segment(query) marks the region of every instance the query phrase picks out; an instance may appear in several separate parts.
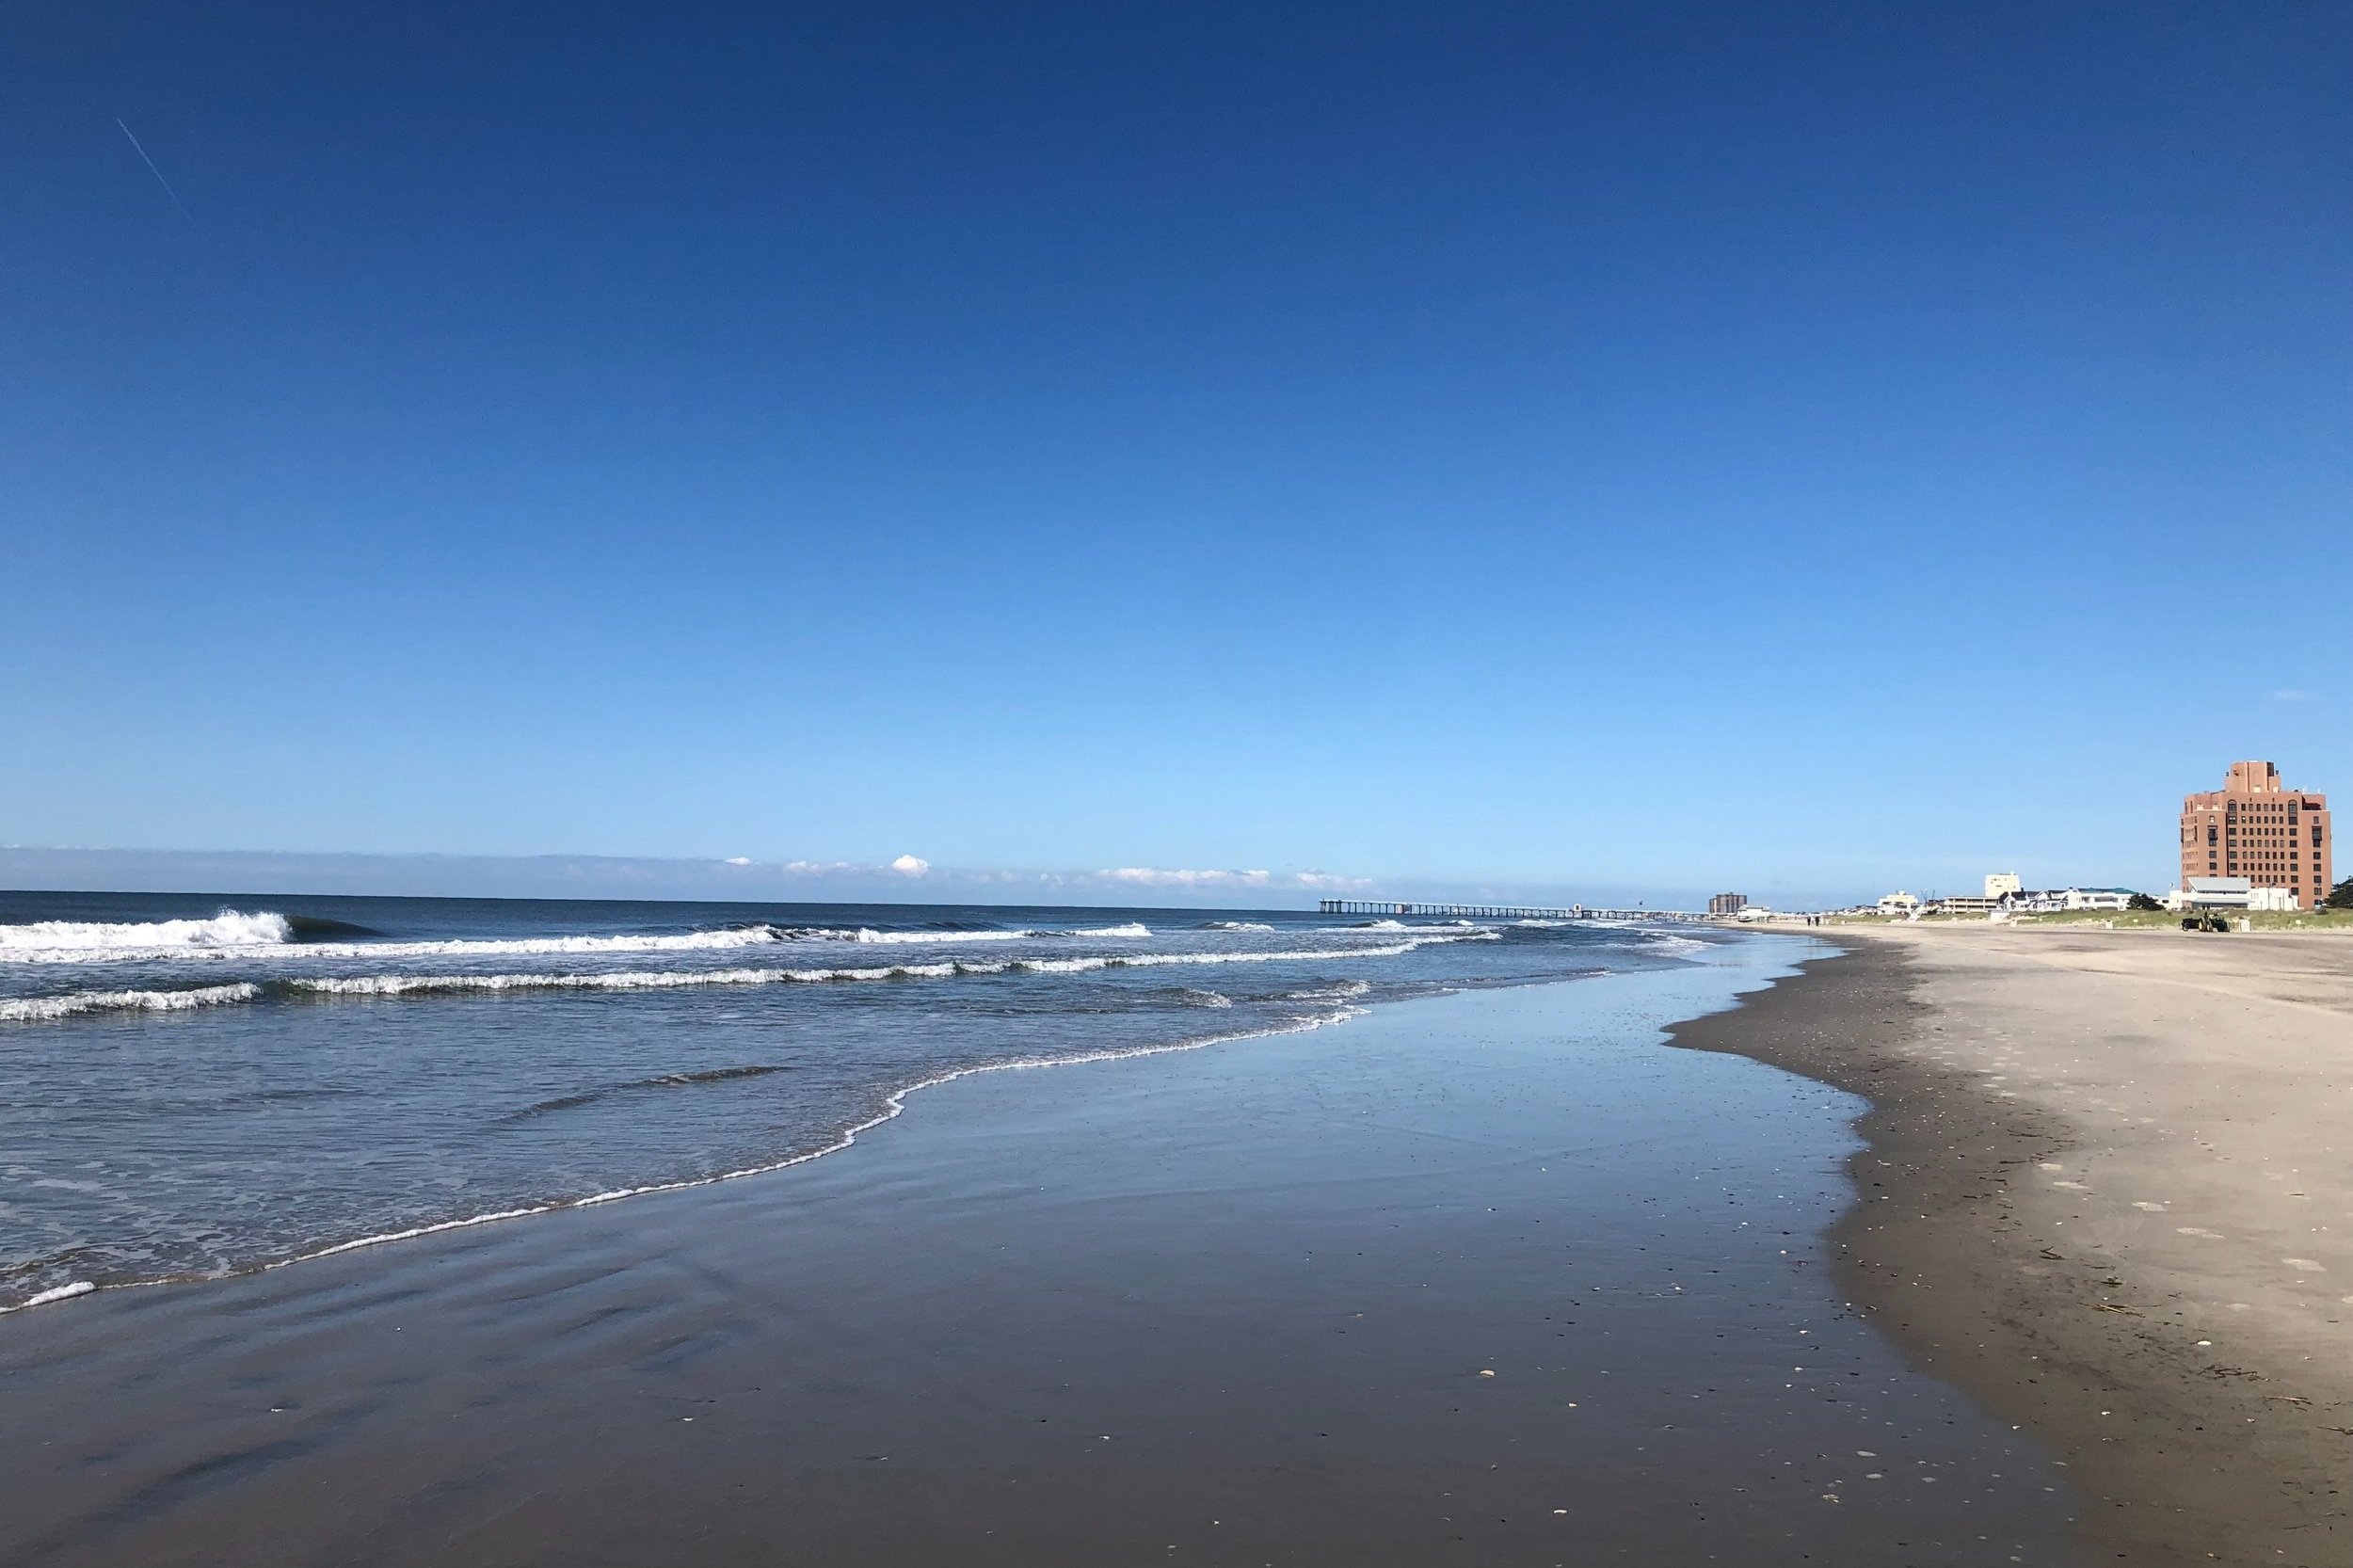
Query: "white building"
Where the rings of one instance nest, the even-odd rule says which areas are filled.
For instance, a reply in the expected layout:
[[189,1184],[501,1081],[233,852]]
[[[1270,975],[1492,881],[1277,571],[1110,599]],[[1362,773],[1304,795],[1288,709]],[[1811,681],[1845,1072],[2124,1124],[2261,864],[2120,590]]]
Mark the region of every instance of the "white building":
[[2251,879],[2245,877],[2195,877],[2187,879],[2187,888],[2174,889],[2168,901],[2169,906],[2178,909],[2246,909],[2250,907]]
[[2001,906],[1999,899],[1993,897],[1951,896],[1936,900],[1928,905],[1925,912],[1948,916],[1989,915]]
[[2034,914],[2086,910],[2121,912],[2127,909],[2134,894],[2131,889],[2070,888],[2016,893],[2007,901],[2013,912]]
[[2019,894],[2024,890],[2021,877],[2016,872],[1993,872],[1984,876],[1984,899],[1991,901],[1998,901],[2008,896]]
[[2243,910],[2252,912],[2289,912],[2297,908],[2293,888],[2254,886],[2249,877],[2196,877],[2188,879],[2188,888],[2172,889],[2164,901],[2168,909]]
[[1900,890],[1880,898],[1877,904],[1877,911],[1881,916],[1895,919],[1909,919],[1918,911],[1921,901],[1910,892]]

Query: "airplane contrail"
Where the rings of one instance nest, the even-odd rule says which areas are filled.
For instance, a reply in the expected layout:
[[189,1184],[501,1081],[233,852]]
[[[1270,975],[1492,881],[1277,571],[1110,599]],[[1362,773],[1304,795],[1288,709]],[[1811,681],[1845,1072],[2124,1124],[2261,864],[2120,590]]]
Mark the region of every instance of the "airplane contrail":
[[196,221],[156,165],[123,120],[118,118],[118,124],[174,204],[192,226],[196,226]]

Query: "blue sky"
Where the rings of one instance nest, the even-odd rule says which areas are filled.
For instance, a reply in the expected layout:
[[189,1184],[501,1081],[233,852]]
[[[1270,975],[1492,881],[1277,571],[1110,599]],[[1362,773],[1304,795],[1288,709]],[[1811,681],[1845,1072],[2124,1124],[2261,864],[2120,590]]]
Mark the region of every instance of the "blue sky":
[[2167,883],[2178,796],[2253,756],[2353,804],[2349,361],[2353,361],[2353,13],[2339,6],[90,6],[18,16],[0,67],[0,843],[118,849],[704,858],[969,871],[1264,870],[1282,895],[1308,870],[1382,887],[1844,897],[2020,869],[2034,882]]

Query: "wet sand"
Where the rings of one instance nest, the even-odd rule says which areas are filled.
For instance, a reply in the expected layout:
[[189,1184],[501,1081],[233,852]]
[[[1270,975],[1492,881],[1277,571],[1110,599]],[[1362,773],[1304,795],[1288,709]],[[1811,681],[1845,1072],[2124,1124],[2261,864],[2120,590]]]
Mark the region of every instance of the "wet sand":
[[1905,1360],[1843,1300],[1825,1231],[1849,1205],[1850,1097],[1740,1058],[1660,1049],[1660,1031],[1768,978],[1789,946],[1751,941],[1696,968],[1402,1003],[1335,1029],[1187,1053],[966,1079],[929,1092],[857,1147],[790,1173],[463,1232],[216,1284],[114,1291],[0,1320],[0,1559],[12,1564],[322,1563],[1414,1564],[2061,1562],[2070,1497],[2039,1448]]
[[1828,933],[1855,951],[1726,1015],[1678,1027],[1678,1043],[1758,1056],[1872,1099],[1853,1173],[1866,1199],[1834,1231],[1841,1279],[1916,1363],[1956,1382],[1990,1410],[2049,1442],[2085,1502],[2084,1535],[2097,1559],[2136,1563],[2353,1564],[2353,944],[2341,937],[1896,925]]

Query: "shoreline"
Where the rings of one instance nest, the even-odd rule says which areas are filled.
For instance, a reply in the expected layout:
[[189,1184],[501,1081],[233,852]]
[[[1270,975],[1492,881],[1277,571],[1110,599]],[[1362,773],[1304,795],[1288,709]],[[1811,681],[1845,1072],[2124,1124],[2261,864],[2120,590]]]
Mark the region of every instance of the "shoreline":
[[979,1075],[1060,1067],[1173,1054],[1326,1029],[1364,1015],[1362,1006],[1347,1005],[1288,1024],[1173,1042],[970,1064],[909,1082],[885,1095],[882,1111],[846,1127],[821,1146],[738,1169],[607,1191],[578,1198],[561,1199],[433,1223],[402,1230],[347,1240],[231,1272],[200,1277],[173,1276],[109,1282],[77,1281],[47,1290],[18,1303],[0,1304],[0,1317],[113,1291],[222,1284],[362,1251],[568,1211],[600,1208],[633,1199],[687,1192],[787,1171],[852,1149],[862,1136],[898,1120],[914,1095]]
[[[2270,1321],[2313,1294],[2273,1310],[2265,1299],[2309,1277],[2353,1281],[2313,1257],[2283,1285],[2249,1256],[2185,1265],[2179,1253],[2255,1227],[2245,1189],[2201,1188],[2197,1227],[2175,1226],[2181,1141],[2217,1147],[2170,1121],[2226,1092],[2179,988],[2205,989],[2214,1007],[2298,1009],[2327,1016],[2297,1020],[2353,1038],[2353,1017],[2240,978],[2141,972],[2143,965],[2261,963],[2244,950],[2166,950],[2142,933],[2019,933],[1997,945],[1961,935],[1809,928],[1803,935],[1845,948],[1721,1013],[1672,1026],[1673,1045],[1751,1057],[1855,1094],[1869,1103],[1849,1167],[1859,1200],[1831,1231],[1841,1286],[1913,1362],[2052,1448],[2085,1500],[2078,1534],[2095,1556],[2146,1565],[2352,1563],[2353,1362],[2329,1363],[2326,1340],[2353,1312],[2317,1304],[2317,1323]],[[2282,1128],[2293,1117],[2267,1102],[2254,1119]],[[2138,949],[2129,966],[2101,950],[2104,940]],[[2135,1095],[2169,1096],[2142,1116]],[[2106,1187],[2153,1196],[2106,1199]]]
[[1721,1007],[1782,966],[1764,943],[1696,966],[1398,1002],[1335,1029],[1096,1065],[1091,1073],[969,1075],[856,1152],[773,1180],[704,1187],[170,1291],[118,1293],[0,1335],[0,1392],[24,1417],[0,1433],[0,1555],[45,1568],[242,1560],[482,1563],[696,1560],[719,1564],[1168,1561],[1393,1564],[1678,1560],[1725,1563],[2059,1561],[2066,1499],[2041,1454],[1903,1358],[1836,1299],[1822,1232],[1850,1196],[1838,1169],[1853,1103],[1786,1073],[1658,1050],[1667,1021]]

